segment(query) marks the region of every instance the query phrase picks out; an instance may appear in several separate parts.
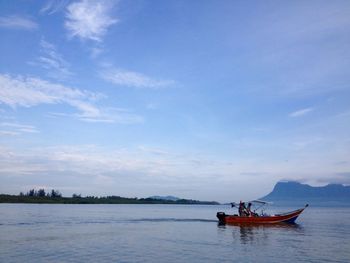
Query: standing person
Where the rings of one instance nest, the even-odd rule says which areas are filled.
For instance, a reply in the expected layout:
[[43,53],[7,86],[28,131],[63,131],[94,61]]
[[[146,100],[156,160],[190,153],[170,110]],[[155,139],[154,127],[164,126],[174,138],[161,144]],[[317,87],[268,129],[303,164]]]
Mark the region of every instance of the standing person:
[[243,216],[244,214],[244,204],[241,200],[239,204],[239,210],[238,208],[239,214],[239,216]]
[[251,210],[252,203],[249,202],[248,205],[247,210],[246,208],[247,216],[251,217],[253,213]]

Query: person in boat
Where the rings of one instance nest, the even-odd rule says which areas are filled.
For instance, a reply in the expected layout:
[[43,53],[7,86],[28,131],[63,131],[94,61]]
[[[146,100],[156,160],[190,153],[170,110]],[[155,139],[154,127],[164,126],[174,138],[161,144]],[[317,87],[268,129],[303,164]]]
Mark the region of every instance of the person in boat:
[[240,201],[238,210],[239,214],[239,216],[242,216],[243,212],[243,205],[242,201]]
[[248,206],[246,210],[249,217],[258,217],[259,215],[253,211],[251,210],[252,202],[251,204],[249,201]]
[[239,216],[247,216],[247,208],[245,206],[244,202],[240,201],[238,212],[239,212]]
[[246,210],[247,216],[251,217],[252,215],[253,217],[253,212],[251,210],[252,203],[249,202],[247,207]]

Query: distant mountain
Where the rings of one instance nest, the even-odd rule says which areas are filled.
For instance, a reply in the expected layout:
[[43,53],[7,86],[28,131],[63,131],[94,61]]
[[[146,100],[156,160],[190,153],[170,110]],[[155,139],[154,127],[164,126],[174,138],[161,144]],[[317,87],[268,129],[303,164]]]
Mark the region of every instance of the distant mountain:
[[314,187],[306,184],[302,184],[297,182],[278,182],[275,186],[272,192],[265,196],[261,198],[263,200],[277,202],[285,202],[310,203],[308,204],[317,203],[346,203],[350,204],[350,186],[346,186],[339,184],[331,184],[321,187]]
[[180,198],[172,196],[151,196],[147,198],[150,199],[161,200],[172,201],[176,201],[180,200]]

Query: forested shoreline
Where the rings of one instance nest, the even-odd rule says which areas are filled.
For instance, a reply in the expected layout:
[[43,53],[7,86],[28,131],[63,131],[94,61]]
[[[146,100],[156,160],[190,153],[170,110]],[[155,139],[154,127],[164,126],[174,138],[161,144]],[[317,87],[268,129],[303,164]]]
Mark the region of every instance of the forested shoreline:
[[64,204],[182,204],[205,205],[216,205],[220,203],[213,201],[201,201],[189,199],[180,199],[175,201],[171,200],[165,200],[149,198],[136,198],[138,197],[130,198],[124,197],[112,195],[113,196],[87,196],[83,197],[79,194],[74,194],[70,197],[63,197],[61,193],[57,190],[52,189],[51,191],[47,192],[43,189],[36,190],[31,188],[25,195],[22,191],[19,195],[0,194],[0,203],[31,203]]

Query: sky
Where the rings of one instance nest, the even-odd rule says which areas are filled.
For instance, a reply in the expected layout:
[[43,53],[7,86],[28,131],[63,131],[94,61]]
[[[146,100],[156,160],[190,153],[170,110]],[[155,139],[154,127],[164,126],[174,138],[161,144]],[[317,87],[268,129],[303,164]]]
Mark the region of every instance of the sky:
[[0,193],[14,194],[34,188],[57,189],[67,196],[74,194],[105,196],[146,197],[153,195],[169,195],[200,200],[214,200],[224,202],[259,198],[270,192],[278,181],[289,180],[316,185],[332,183],[350,184],[350,1],[190,1],[172,0],[166,1],[122,0],[80,1],[57,0],[39,1],[32,0],[14,1],[0,0]]

